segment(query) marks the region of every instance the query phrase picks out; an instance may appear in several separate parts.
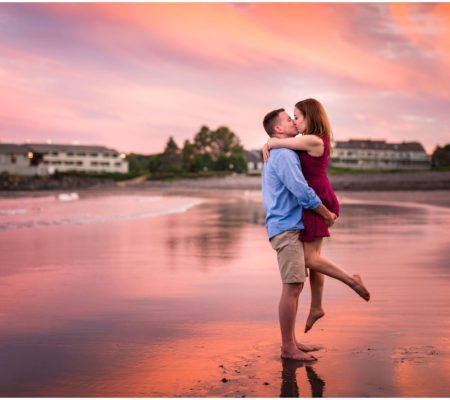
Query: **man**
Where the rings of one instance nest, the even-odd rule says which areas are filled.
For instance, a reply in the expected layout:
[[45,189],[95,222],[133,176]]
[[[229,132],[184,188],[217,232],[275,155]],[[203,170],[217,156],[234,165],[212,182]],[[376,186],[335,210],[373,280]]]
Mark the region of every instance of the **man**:
[[[299,158],[295,152],[289,149],[282,148],[271,150],[271,155],[263,170],[262,188],[266,227],[271,245],[277,252],[278,263],[282,281],[282,292],[279,307],[279,320],[282,339],[281,358],[309,361],[316,360],[313,356],[305,353],[309,348],[296,342],[295,335],[295,323],[299,296],[302,290],[307,275],[302,244],[298,239],[299,231],[303,229],[302,216],[302,209],[312,209],[324,218],[328,226],[332,226],[337,216],[327,209],[315,193],[307,184],[302,172]],[[282,108],[266,114],[263,125],[268,135],[283,138],[296,136],[298,132],[294,122]]]

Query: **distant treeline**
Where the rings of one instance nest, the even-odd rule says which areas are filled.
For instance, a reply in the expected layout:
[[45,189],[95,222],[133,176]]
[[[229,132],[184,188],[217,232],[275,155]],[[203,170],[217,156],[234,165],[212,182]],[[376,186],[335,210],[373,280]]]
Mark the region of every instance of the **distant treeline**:
[[151,155],[130,154],[127,156],[129,163],[130,173],[134,175],[143,175],[150,174],[151,177],[156,178],[196,174],[208,174],[212,172],[233,172],[242,173],[247,171],[247,161],[245,155],[245,151],[238,137],[227,127],[222,126],[215,130],[212,130],[206,126],[202,126],[199,131],[192,140],[185,140],[182,148],[180,148],[173,138],[169,137],[163,153]]
[[433,153],[431,161],[432,165],[432,168],[439,169],[448,169],[450,166],[450,144],[448,144],[443,147],[437,146],[434,152]]

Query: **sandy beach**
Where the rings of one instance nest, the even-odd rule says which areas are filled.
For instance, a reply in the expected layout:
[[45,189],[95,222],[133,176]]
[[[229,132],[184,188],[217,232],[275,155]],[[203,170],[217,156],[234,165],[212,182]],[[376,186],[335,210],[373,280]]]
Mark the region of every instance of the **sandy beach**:
[[280,337],[277,316],[280,282],[275,255],[267,240],[259,190],[207,190],[170,187],[79,191],[79,200],[59,201],[52,192],[0,199],[0,246],[1,260],[0,323],[0,395],[10,397],[56,396],[61,397],[205,397],[445,397],[450,393],[449,292],[449,238],[450,208],[448,191],[384,192],[337,192],[342,205],[342,215],[325,244],[324,253],[351,273],[360,273],[373,295],[368,304],[340,283],[327,278],[324,302],[326,314],[307,335],[302,333],[309,302],[309,287],[301,294],[296,334],[302,343],[320,345],[315,363],[282,362],[279,356]]

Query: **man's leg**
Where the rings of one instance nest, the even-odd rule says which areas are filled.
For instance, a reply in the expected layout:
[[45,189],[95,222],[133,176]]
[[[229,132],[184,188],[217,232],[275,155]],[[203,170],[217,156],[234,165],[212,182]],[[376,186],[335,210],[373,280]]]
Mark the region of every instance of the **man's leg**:
[[305,361],[312,361],[316,358],[307,354],[299,349],[295,340],[295,322],[297,310],[297,302],[303,287],[303,283],[283,283],[281,298],[279,304],[279,318],[282,340],[281,358],[288,358]]

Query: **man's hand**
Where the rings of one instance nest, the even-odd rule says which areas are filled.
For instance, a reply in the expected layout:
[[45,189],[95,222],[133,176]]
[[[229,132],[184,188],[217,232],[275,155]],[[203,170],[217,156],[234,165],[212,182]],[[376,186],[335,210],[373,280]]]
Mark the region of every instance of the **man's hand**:
[[328,217],[324,218],[325,222],[328,227],[332,227],[334,224],[337,218],[337,215],[335,213],[331,212],[330,212]]
[[268,163],[267,162],[269,158],[269,147],[267,142],[263,147],[262,150],[263,155],[264,163]]

